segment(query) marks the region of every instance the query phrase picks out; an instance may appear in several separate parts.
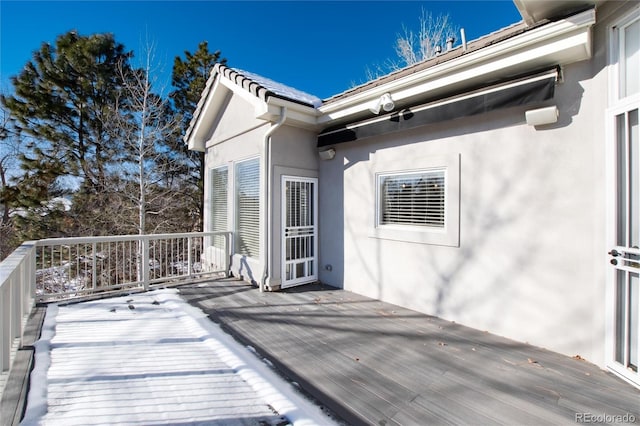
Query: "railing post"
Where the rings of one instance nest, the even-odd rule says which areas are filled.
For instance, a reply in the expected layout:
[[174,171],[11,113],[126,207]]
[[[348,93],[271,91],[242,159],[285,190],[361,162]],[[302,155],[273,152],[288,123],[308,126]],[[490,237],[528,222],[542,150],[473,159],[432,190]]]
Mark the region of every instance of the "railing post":
[[0,373],[9,370],[10,364],[11,338],[10,340],[10,299],[8,294],[9,286],[5,284],[5,286],[0,287]]
[[22,272],[25,266],[23,258],[21,262],[14,273],[14,278],[10,281],[10,285],[11,313],[10,338],[13,344],[13,339],[21,335],[22,321],[21,314],[22,312],[20,300],[20,294],[21,280],[23,276]]
[[230,269],[232,253],[233,253],[231,245],[232,243],[232,233],[228,232],[224,234],[225,240],[225,275],[227,278],[230,277]]
[[142,254],[141,252],[142,258],[141,257],[142,266],[142,279],[143,287],[145,291],[149,290],[150,270],[150,258],[149,253],[150,247],[149,242],[149,238],[141,235],[140,239]]
[[187,273],[190,278],[192,275],[192,265],[193,261],[192,256],[192,237],[188,237],[187,239],[188,243],[187,246],[188,244],[187,251],[188,249],[187,258],[187,262],[188,264]]

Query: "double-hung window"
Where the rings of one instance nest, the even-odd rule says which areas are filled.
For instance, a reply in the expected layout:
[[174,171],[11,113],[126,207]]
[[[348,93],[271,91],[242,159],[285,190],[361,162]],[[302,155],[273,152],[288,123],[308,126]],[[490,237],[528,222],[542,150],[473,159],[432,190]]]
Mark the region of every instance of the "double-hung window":
[[392,225],[403,226],[428,227],[438,229],[443,229],[445,225],[445,196],[446,170],[434,170],[396,174],[378,174],[379,199],[378,226]]
[[636,95],[640,92],[640,13],[637,11],[614,28],[614,43],[613,58],[617,71],[617,75],[612,80],[617,83],[616,97],[616,101]]
[[[213,232],[223,232],[228,230],[228,166],[223,166],[210,170],[211,192],[211,217],[210,230]],[[224,248],[224,237],[220,236],[213,237],[213,245],[218,248]]]
[[260,173],[259,158],[248,160],[236,163],[235,168],[235,188],[236,210],[236,253],[253,258],[260,258],[260,252],[259,223],[260,217]]
[[451,154],[420,161],[425,168],[394,171],[378,170],[375,176],[375,219],[370,236],[376,238],[417,243],[452,246],[459,246],[460,159],[458,154]]

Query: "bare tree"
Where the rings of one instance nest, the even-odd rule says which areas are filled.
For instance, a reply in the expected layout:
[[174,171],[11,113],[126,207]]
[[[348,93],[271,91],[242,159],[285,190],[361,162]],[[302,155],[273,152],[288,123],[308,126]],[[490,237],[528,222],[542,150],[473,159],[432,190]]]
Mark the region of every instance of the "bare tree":
[[397,34],[394,46],[397,58],[393,59],[388,59],[381,64],[377,64],[365,70],[367,79],[372,80],[394,71],[429,59],[446,50],[448,45],[452,47],[455,42],[455,37],[458,31],[458,27],[452,24],[449,15],[439,15],[435,16],[430,12],[422,8],[419,18],[419,26],[417,32],[404,25],[402,26],[403,32]]
[[[122,199],[122,222],[127,226],[135,219],[135,227],[138,234],[154,233],[162,229],[164,215],[176,206],[173,202],[178,202],[180,192],[176,188],[179,179],[175,179],[179,167],[167,142],[180,130],[180,119],[172,113],[169,101],[153,91],[156,79],[154,75],[154,45],[147,44],[143,54],[141,67],[130,71],[122,66],[119,71],[124,82],[122,89],[122,103],[118,103],[108,125],[121,139],[124,156],[117,174],[117,182],[114,189]],[[155,216],[157,220],[149,221],[149,216]],[[134,209],[137,214],[128,214]]]
[[451,24],[449,15],[439,15],[435,17],[428,11],[422,8],[419,20],[419,28],[417,33],[409,29],[403,25],[403,33],[397,35],[395,47],[401,66],[409,66],[435,56],[441,51],[446,49],[447,41],[450,39],[452,44],[458,29]]

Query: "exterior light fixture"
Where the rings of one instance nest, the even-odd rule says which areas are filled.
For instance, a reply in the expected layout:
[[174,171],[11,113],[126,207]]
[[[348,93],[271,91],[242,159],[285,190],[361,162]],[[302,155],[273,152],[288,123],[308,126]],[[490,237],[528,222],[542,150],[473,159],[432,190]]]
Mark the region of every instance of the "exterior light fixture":
[[373,106],[368,109],[374,114],[379,114],[381,108],[388,113],[394,109],[395,105],[389,93],[386,93],[381,96]]
[[384,110],[384,111],[388,112],[392,111],[395,106],[390,94],[386,93],[381,97],[380,101]]
[[557,122],[559,113],[557,106],[554,105],[549,107],[541,108],[533,110],[529,110],[525,112],[526,124],[533,126],[537,126],[541,125],[550,124]]
[[336,152],[334,148],[329,148],[329,149],[321,151],[318,152],[320,159],[325,161],[328,160],[332,160],[335,156]]

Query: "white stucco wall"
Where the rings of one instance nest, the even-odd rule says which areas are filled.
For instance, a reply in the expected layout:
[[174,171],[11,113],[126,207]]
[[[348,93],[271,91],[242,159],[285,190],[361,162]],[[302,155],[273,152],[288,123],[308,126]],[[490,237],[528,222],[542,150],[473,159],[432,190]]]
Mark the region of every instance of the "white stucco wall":
[[[261,170],[263,166],[263,151],[265,134],[273,124],[269,122],[253,118],[254,106],[241,97],[229,94],[228,101],[221,110],[213,124],[210,136],[206,144],[205,177],[205,204],[204,219],[205,231],[210,229],[211,194],[209,170],[221,166],[228,166],[228,209],[227,222],[229,232],[235,229],[235,217],[234,166],[236,162],[253,158],[260,158]],[[281,240],[281,215],[280,184],[282,175],[317,177],[316,133],[291,126],[286,123],[271,135],[271,152],[272,164],[270,178],[272,185],[272,236],[269,240],[269,245],[273,253],[269,260],[272,273],[269,279],[271,285],[276,287],[280,284],[281,270],[280,248]],[[252,259],[234,255],[231,268],[232,272],[248,281],[259,282],[262,278],[264,266],[264,237],[265,231],[262,217],[260,221],[261,249],[261,258]],[[267,213],[267,203],[261,199],[261,216]],[[263,192],[261,183],[261,197]]]
[[[263,136],[269,127],[269,123],[252,118],[253,106],[239,96],[228,93],[226,102],[211,126],[210,135],[206,143],[205,162],[204,213],[204,228],[206,232],[211,229],[211,185],[210,170],[222,166],[228,166],[228,174],[227,225],[229,231],[233,231],[235,227],[234,166],[235,162],[258,157],[260,156]],[[263,265],[260,259],[254,259],[234,254],[232,261],[231,269],[235,276],[241,276],[248,281],[258,281],[262,273]],[[217,258],[210,251],[215,249],[211,248],[205,252],[212,257]]]
[[[563,68],[564,80],[557,86],[555,100],[561,113],[558,123],[536,129],[524,123],[524,108],[516,108],[339,145],[335,160],[320,163],[321,265],[332,265],[321,271],[321,281],[346,289],[470,326],[541,346],[573,356],[578,354],[604,367],[605,339],[605,276],[607,266],[605,236],[605,111],[607,103],[606,26],[619,13],[606,6],[600,12],[604,17],[594,30],[594,59]],[[384,240],[370,236],[375,214],[375,172],[383,170],[420,169],[433,158],[445,154],[460,154],[460,247],[451,247]]]
[[283,238],[282,225],[282,176],[289,176],[318,178],[318,156],[316,146],[318,136],[315,132],[285,125],[280,128],[272,137],[272,171],[271,175],[273,207],[271,239],[270,243],[272,256],[270,260],[271,266],[271,274],[269,280],[270,287],[277,288],[282,282],[282,242]]

